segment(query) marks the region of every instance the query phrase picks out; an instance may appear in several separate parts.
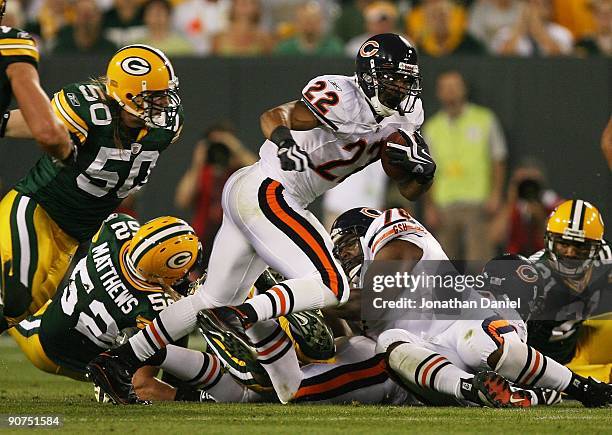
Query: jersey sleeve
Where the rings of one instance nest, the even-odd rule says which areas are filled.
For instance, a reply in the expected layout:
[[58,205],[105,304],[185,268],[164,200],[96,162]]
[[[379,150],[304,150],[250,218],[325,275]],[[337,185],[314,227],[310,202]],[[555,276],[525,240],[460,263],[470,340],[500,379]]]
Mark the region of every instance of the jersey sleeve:
[[36,42],[29,33],[18,29],[7,28],[2,26],[0,29],[0,55],[3,67],[4,68],[13,63],[23,62],[31,64],[37,68],[40,56]]
[[79,90],[78,85],[74,84],[65,87],[57,92],[51,101],[52,107],[56,115],[66,127],[73,138],[77,140],[80,145],[86,141],[90,127],[90,119],[88,110],[89,104],[85,101],[83,93]]
[[306,85],[302,91],[301,101],[308,107],[319,120],[324,125],[335,131],[342,130],[342,126],[348,123],[352,122],[350,108],[353,97],[350,89],[342,89],[349,87],[344,83],[340,84],[338,80],[331,76],[320,76],[313,79]]
[[425,228],[409,215],[405,210],[398,208],[387,210],[372,222],[365,237],[366,248],[369,252],[369,257],[374,259],[377,253],[389,242],[396,239],[409,241],[424,250],[426,247],[426,241],[425,237],[426,232]]

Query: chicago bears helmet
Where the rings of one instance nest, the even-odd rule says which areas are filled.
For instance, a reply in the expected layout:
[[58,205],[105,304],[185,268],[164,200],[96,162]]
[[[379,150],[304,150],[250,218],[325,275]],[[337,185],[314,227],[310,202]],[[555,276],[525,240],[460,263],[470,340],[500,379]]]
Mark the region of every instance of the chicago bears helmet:
[[412,110],[421,90],[421,78],[419,71],[417,50],[405,38],[396,34],[388,33],[373,36],[361,45],[356,58],[356,68],[357,82],[369,100],[375,112],[381,116],[390,116],[396,113],[403,114]]
[[382,212],[375,209],[364,207],[359,207],[348,210],[339,216],[334,222],[331,229],[331,236],[334,244],[333,253],[335,257],[339,260],[343,269],[351,282],[358,277],[364,260],[364,255],[361,241],[365,236],[370,225]]
[[545,295],[543,281],[535,266],[526,258],[520,255],[510,254],[503,254],[492,259],[483,267],[483,275],[485,279],[485,292],[490,292],[497,300],[516,302],[520,300],[520,306],[517,310],[524,321],[526,321],[542,312],[544,308]]
[[590,267],[597,256],[603,244],[604,225],[601,214],[596,207],[586,201],[580,200],[568,200],[558,206],[551,214],[548,219],[545,236],[545,247],[551,267],[561,275],[568,278],[580,278]]
[[174,124],[180,104],[180,98],[178,94],[178,79],[169,60],[161,50],[145,45],[129,45],[121,49],[113,56],[108,65],[106,77],[106,92],[127,112],[145,121],[146,125],[151,128],[171,128]]

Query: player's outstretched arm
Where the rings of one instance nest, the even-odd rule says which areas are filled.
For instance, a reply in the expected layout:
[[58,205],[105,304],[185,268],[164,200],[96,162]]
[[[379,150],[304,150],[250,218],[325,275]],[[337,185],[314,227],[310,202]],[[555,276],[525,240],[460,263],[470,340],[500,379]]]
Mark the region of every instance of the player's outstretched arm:
[[6,71],[15,97],[20,109],[16,111],[11,111],[6,127],[5,136],[19,138],[33,138],[38,142],[45,152],[60,160],[64,160],[71,154],[73,146],[67,130],[55,115],[49,102],[48,97],[40,86],[38,73],[33,65],[23,62],[9,64]]

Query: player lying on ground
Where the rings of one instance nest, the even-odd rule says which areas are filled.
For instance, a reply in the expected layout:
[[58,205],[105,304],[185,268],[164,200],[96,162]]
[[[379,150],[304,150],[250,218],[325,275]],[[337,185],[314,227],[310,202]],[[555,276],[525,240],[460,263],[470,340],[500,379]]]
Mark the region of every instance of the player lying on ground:
[[[528,344],[560,363],[585,377],[591,376],[608,383],[612,382],[612,308],[612,251],[609,244],[605,242],[603,219],[596,207],[584,200],[569,200],[559,205],[548,219],[545,237],[545,249],[533,255],[530,259],[541,273],[546,290],[546,307],[549,314],[545,320],[532,320],[528,322]],[[609,320],[588,319],[595,316]]]
[[[70,160],[74,156],[73,151],[74,146],[66,129],[56,117],[46,94],[40,85],[37,70],[39,55],[35,40],[26,32],[3,25],[0,34],[0,80],[1,84],[0,99],[0,137],[4,137],[11,114],[7,110],[13,95],[17,102],[22,120],[28,127],[31,132],[31,137],[36,140],[44,151],[58,161]],[[0,205],[0,270],[4,274],[0,278],[0,333],[8,327],[8,320],[3,316],[17,317],[23,313],[22,306],[18,300],[16,284],[6,286],[1,282],[14,272],[18,282],[27,280],[28,269],[21,273],[22,263],[11,266],[11,259],[27,259],[27,245],[23,254],[16,248],[17,252],[11,253],[10,235],[18,236],[8,224],[9,216],[4,210],[6,205]],[[8,0],[0,0],[0,23],[4,15]],[[13,221],[13,225],[17,226],[19,222]],[[5,310],[4,304],[9,305]]]
[[[182,124],[182,110],[177,92],[178,80],[169,61],[161,51],[146,46],[134,45],[118,50],[109,63],[106,78],[68,85],[54,95],[52,105],[56,116],[67,128],[76,144],[70,159],[61,162],[49,155],[44,155],[21,181],[0,201],[0,266],[2,270],[1,289],[7,322],[0,321],[0,331],[41,308],[55,293],[79,244],[88,242],[108,215],[130,194],[138,190],[145,184],[161,153],[178,138]],[[11,111],[5,130],[6,137],[31,138],[36,136],[36,130],[27,122],[28,112],[23,109]]]
[[[9,333],[34,365],[45,372],[67,376],[79,380],[85,380],[85,365],[100,352],[118,345],[129,336],[152,321],[158,312],[170,304],[178,296],[174,288],[183,293],[189,271],[197,262],[201,249],[198,239],[191,227],[182,220],[171,217],[156,218],[141,226],[136,220],[126,215],[114,214],[107,218],[93,238],[86,256],[78,262],[66,287],[36,313],[9,329]],[[204,396],[194,387],[212,389],[220,380],[220,366],[216,357],[198,352],[188,355],[192,364],[197,364],[197,370],[189,379],[184,376],[183,359],[188,350],[170,344],[166,351],[137,372],[134,377],[135,389],[140,398],[151,400],[199,400]],[[157,366],[187,383],[177,389],[156,379]]]
[[[486,308],[482,310],[483,320],[437,320],[435,316],[422,320],[381,320],[368,325],[368,335],[377,337],[377,351],[386,353],[390,369],[416,391],[419,396],[430,390],[460,399],[466,399],[464,380],[472,378],[475,372],[493,369],[496,373],[521,386],[546,388],[565,393],[580,401],[586,406],[603,406],[612,403],[612,386],[581,377],[526,344],[527,329],[519,314],[527,318],[532,314],[523,303],[523,313],[514,313]],[[381,211],[365,208],[357,208],[346,212],[337,219],[332,228],[336,254],[350,276],[360,275],[362,283],[368,268],[374,265],[371,261],[396,261],[402,263],[401,270],[417,273],[426,261],[448,261],[448,258],[435,238],[417,221],[400,208]],[[500,269],[505,275],[497,278],[517,292],[539,298],[543,292],[536,269],[526,260],[519,260],[519,264]],[[529,406],[530,400],[520,401],[511,391],[508,382],[495,379],[498,391],[496,399],[501,406]],[[463,298],[480,300],[481,296],[470,290],[464,290]]]
[[[399,184],[401,192],[410,199],[417,197],[434,178],[435,164],[428,154],[426,146],[415,133],[423,121],[423,112],[420,100],[420,80],[416,50],[403,38],[394,34],[375,35],[364,43],[357,56],[357,76],[323,76],[313,79],[303,90],[301,100],[282,105],[263,114],[260,122],[267,140],[260,149],[260,161],[235,173],[225,185],[223,195],[224,220],[212,248],[208,278],[195,294],[176,303],[162,312],[156,324],[131,338],[129,344],[112,352],[120,358],[99,358],[91,372],[93,379],[109,379],[104,389],[113,389],[121,396],[119,388],[129,376],[122,380],[105,375],[104,371],[133,372],[148,358],[169,342],[188,334],[196,325],[199,310],[231,305],[238,306],[234,313],[248,328],[247,334],[258,347],[262,360],[281,402],[290,401],[299,386],[300,373],[297,358],[286,338],[274,336],[278,326],[275,318],[290,313],[342,304],[348,299],[349,291],[346,276],[332,254],[332,241],[320,222],[306,208],[314,199],[362,168],[379,159],[384,140],[400,128],[405,130],[409,146],[389,149],[390,161],[403,168],[408,178]],[[246,302],[247,294],[253,283],[269,265],[288,279]],[[273,355],[263,343],[275,344]],[[116,389],[110,386],[117,380]]]

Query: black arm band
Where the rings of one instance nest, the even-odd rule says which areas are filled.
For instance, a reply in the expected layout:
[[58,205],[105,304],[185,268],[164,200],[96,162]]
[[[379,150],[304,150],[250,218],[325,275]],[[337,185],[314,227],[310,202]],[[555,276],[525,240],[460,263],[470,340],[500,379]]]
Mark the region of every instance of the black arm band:
[[5,134],[8,122],[10,118],[10,111],[6,111],[8,112],[3,113],[0,118],[0,137],[5,137]]
[[270,134],[270,140],[276,144],[277,146],[282,147],[284,142],[288,140],[294,141],[289,128],[285,126],[281,125],[281,126],[276,127],[274,131]]

